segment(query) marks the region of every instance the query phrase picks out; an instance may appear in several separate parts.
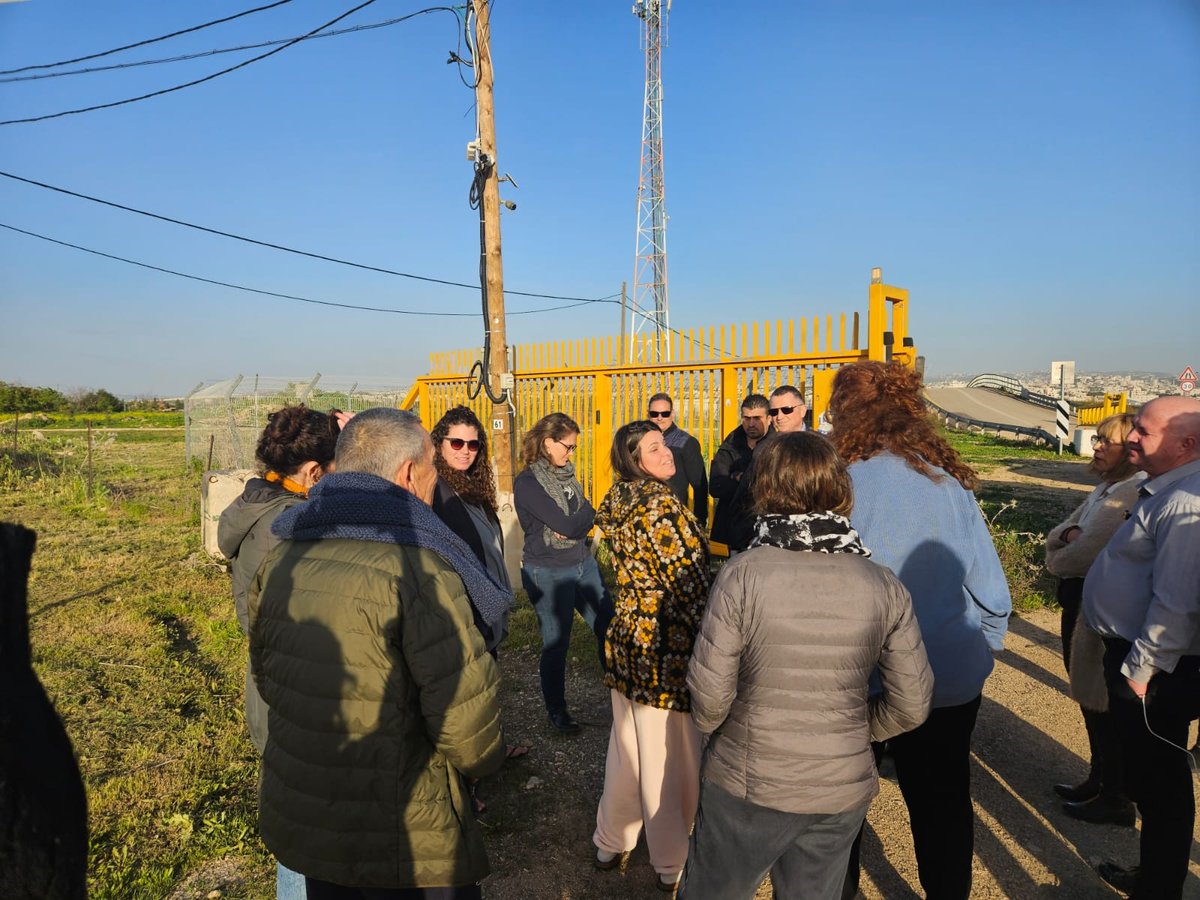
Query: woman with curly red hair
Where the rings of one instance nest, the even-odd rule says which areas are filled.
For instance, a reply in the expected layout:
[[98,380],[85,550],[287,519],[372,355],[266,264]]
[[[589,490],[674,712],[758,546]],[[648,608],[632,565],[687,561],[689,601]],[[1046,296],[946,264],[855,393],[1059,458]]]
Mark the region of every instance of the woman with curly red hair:
[[[992,653],[1002,650],[1012,605],[1009,590],[989,532],[974,495],[977,477],[935,428],[925,409],[920,374],[900,364],[868,361],[842,367],[835,376],[829,409],[832,420],[832,442],[848,464],[856,501],[850,520],[876,561],[892,569],[910,593],[935,680],[932,712],[924,724],[887,742],[911,821],[920,880],[928,898],[966,898],[970,893],[973,847],[973,820],[969,766],[970,742],[981,701],[983,684],[993,667]],[[856,843],[844,896],[852,895],[858,879]]]

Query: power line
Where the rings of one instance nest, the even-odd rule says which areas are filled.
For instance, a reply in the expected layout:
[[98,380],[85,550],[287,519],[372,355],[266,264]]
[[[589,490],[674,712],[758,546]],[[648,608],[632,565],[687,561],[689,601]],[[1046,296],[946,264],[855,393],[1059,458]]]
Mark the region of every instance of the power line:
[[19,68],[0,71],[0,75],[8,75],[28,71],[50,68],[73,64],[99,58],[201,30],[259,12],[271,9],[292,2],[292,0],[278,0],[272,3],[167,34],[97,53],[53,63],[26,66]]
[[[0,170],[0,176],[81,199],[203,232],[301,256],[383,274],[392,275],[425,282],[478,290],[478,285],[424,276],[346,260],[322,254],[301,250],[216,229],[203,226],[66,189],[6,172]],[[578,302],[598,302],[595,298],[517,291],[505,291],[505,295]]]
[[311,31],[276,48],[209,75],[188,82],[138,96],[117,101],[45,115],[4,121],[0,121],[0,126],[31,123],[125,105],[160,96],[204,83],[235,71],[272,56],[329,27],[372,4],[377,0],[363,0],[365,1]]
[[[182,272],[107,253],[6,224],[0,223],[1,228],[58,245],[108,259],[190,280],[256,294],[317,305],[363,311],[386,313],[411,316],[476,318],[479,313],[442,312],[375,307],[317,299],[256,288]],[[559,306],[513,312],[508,315],[529,315],[579,307],[591,302],[604,302],[602,300],[573,303]]]
[[[296,38],[284,38],[233,47],[214,49],[162,58],[143,60],[55,72],[0,78],[0,84],[70,76],[185,61],[283,44]],[[442,11],[443,7],[435,7],[378,22],[360,25],[298,37],[301,42],[377,29],[401,23],[412,18],[433,12]]]

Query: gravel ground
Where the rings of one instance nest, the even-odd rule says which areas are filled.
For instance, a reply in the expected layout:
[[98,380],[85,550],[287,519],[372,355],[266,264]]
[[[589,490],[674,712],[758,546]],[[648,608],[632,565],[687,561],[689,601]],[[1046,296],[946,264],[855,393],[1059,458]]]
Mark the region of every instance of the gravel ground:
[[[1059,652],[1057,612],[1041,609],[1013,619],[1007,646],[987,684],[975,735],[972,774],[976,816],[973,898],[1099,898],[1120,896],[1099,881],[1090,864],[1104,857],[1127,865],[1137,861],[1137,833],[1131,829],[1080,823],[1064,815],[1050,786],[1055,782],[1081,780],[1086,773],[1086,739],[1077,707],[1069,700]],[[519,900],[659,897],[643,843],[630,856],[622,871],[596,872],[590,867],[595,808],[601,790],[610,716],[607,697],[593,659],[587,659],[588,637],[580,627],[574,637],[568,696],[577,717],[590,723],[578,737],[558,736],[545,720],[538,687],[536,648],[508,650],[502,657],[508,737],[532,745],[528,756],[510,762],[498,776],[485,780],[480,792],[490,805],[484,820],[494,873],[483,885],[488,900]],[[863,897],[888,899],[921,897],[904,804],[895,784],[885,778],[869,813],[863,852]],[[1200,851],[1194,850],[1184,897],[1200,900]],[[763,885],[756,897],[770,898],[769,886]]]

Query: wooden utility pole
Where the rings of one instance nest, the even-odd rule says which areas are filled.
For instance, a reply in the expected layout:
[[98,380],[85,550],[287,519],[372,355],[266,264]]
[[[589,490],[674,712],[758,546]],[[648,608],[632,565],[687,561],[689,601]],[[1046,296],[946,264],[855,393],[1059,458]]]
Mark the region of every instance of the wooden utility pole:
[[501,248],[500,216],[493,91],[494,79],[490,48],[489,0],[472,0],[476,23],[474,56],[479,154],[488,163],[482,199],[484,226],[484,257],[487,291],[487,323],[490,353],[486,363],[492,396],[505,396],[505,402],[493,404],[491,446],[499,493],[510,494],[513,488],[511,420],[507,394],[501,394],[510,379],[502,377],[509,375],[505,320]]

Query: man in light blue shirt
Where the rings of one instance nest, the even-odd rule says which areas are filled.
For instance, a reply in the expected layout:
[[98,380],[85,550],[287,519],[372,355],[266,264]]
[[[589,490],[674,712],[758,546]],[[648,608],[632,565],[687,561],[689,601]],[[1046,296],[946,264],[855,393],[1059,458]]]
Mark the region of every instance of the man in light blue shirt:
[[1083,613],[1089,625],[1105,639],[1104,665],[1111,713],[1125,747],[1127,785],[1142,817],[1140,867],[1129,871],[1104,862],[1098,869],[1103,878],[1136,898],[1179,899],[1188,868],[1195,814],[1190,768],[1185,748],[1190,721],[1200,716],[1200,400],[1173,395],[1153,400],[1142,408],[1126,441],[1130,460],[1149,476],[1131,513],[1090,568],[1084,586]]

